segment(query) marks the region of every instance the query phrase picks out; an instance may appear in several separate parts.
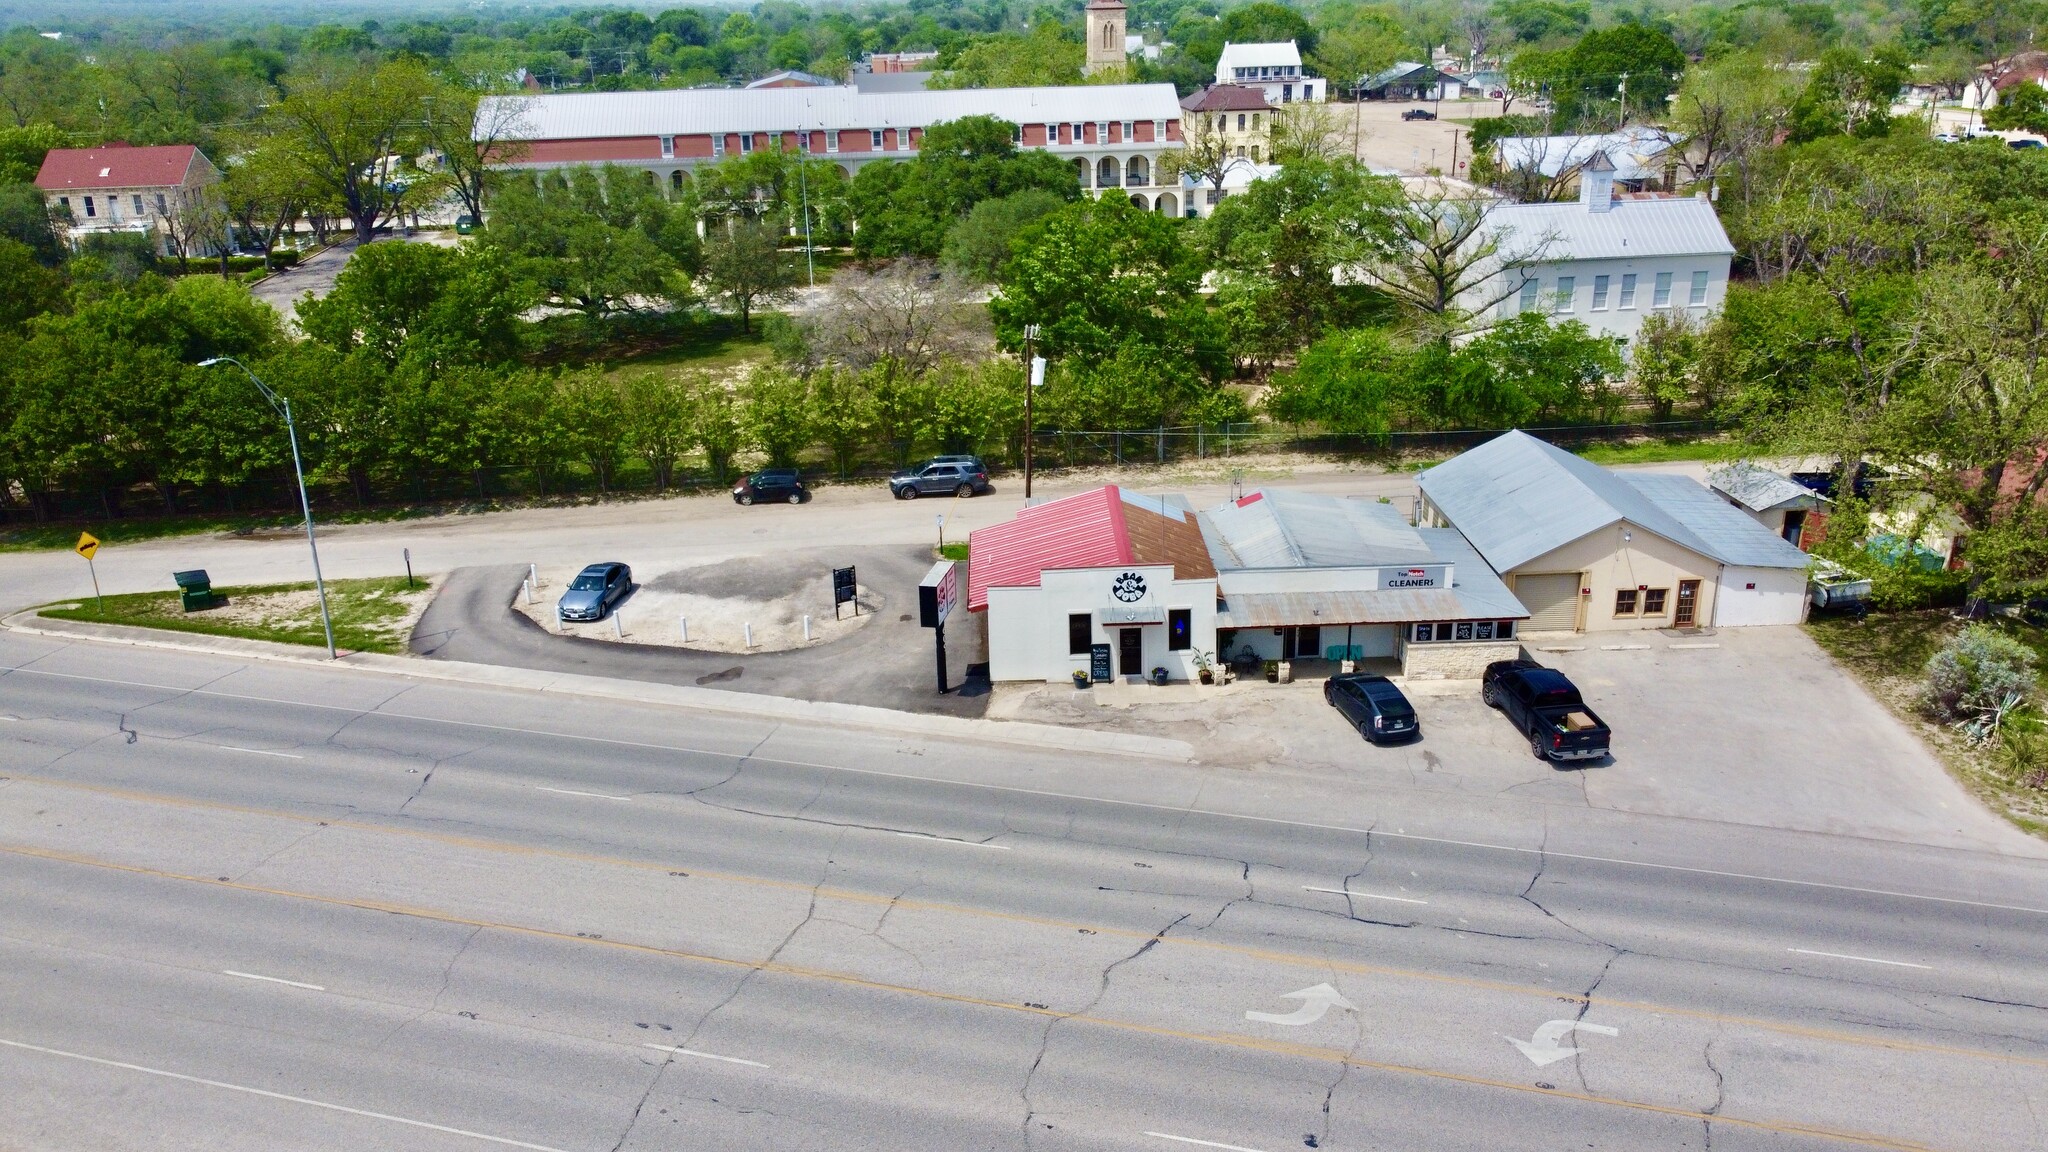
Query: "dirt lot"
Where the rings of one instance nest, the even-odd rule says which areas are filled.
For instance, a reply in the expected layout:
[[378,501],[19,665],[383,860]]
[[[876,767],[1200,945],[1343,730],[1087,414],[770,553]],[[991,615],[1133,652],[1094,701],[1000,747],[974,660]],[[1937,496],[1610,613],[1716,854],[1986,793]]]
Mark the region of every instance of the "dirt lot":
[[[1470,155],[1469,126],[1472,120],[1499,114],[1499,101],[1465,100],[1430,104],[1367,101],[1357,105],[1349,104],[1332,105],[1332,111],[1347,143],[1352,143],[1357,156],[1370,166],[1421,176],[1436,168],[1446,175],[1465,176]],[[1438,112],[1436,121],[1403,121],[1400,114],[1414,107],[1426,107]]]

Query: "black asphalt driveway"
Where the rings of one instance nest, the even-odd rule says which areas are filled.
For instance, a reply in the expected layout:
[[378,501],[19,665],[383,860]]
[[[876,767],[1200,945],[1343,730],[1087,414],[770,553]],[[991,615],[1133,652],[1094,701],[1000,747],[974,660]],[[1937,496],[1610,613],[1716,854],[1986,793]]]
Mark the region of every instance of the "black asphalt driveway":
[[[874,548],[853,550],[839,549],[819,563],[857,564],[863,586],[880,591],[888,603],[880,617],[842,640],[803,650],[745,655],[627,644],[551,634],[509,608],[528,570],[520,564],[454,569],[412,635],[413,653],[429,658],[704,687],[966,717],[982,716],[988,699],[985,691],[959,692],[970,662],[980,662],[983,621],[961,610],[947,628],[950,694],[937,695],[932,632],[915,624],[916,585],[930,565],[929,549]],[[774,584],[777,575],[806,560],[784,553],[758,558],[762,584]],[[734,560],[717,565],[719,577],[729,580]],[[688,578],[685,570],[658,578],[664,582]]]

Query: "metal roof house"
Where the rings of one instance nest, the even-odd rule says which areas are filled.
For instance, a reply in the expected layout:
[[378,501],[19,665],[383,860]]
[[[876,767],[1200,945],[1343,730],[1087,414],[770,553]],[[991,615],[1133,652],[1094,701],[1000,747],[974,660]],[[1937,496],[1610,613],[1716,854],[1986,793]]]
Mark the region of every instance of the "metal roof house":
[[1424,522],[1457,528],[1530,610],[1530,631],[1592,631],[1798,623],[1805,614],[1807,556],[1697,481],[1674,474],[1611,471],[1515,430],[1420,474]]
[[1282,42],[1226,43],[1219,56],[1215,71],[1215,83],[1243,85],[1260,90],[1269,104],[1279,105],[1302,101],[1314,102],[1327,99],[1327,83],[1305,74],[1297,44],[1292,40]]
[[991,679],[1063,681],[1084,667],[1116,677],[1150,675],[1163,668],[1169,680],[1193,679],[1203,663],[1230,660],[1381,661],[1412,676],[1476,676],[1487,662],[1516,656],[1515,631],[1528,612],[1455,529],[1414,527],[1390,504],[1267,488],[1199,513],[1177,497],[1140,495],[1109,486],[1022,510],[1013,520],[972,532],[968,610],[986,613]]
[[1359,90],[1364,99],[1406,101],[1431,101],[1460,98],[1464,84],[1460,78],[1450,75],[1427,63],[1403,61],[1362,80]]
[[1710,472],[1708,482],[1714,491],[1788,542],[1805,551],[1817,538],[1817,530],[1832,502],[1829,498],[1783,475],[1747,462],[1742,462]]

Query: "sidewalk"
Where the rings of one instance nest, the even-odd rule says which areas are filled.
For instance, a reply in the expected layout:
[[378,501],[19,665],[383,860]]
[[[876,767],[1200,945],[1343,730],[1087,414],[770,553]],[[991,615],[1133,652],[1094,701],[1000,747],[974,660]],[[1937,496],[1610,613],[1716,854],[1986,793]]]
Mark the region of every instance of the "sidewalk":
[[1193,760],[1192,747],[1182,741],[1140,735],[1021,722],[921,714],[864,706],[501,666],[355,652],[330,661],[320,649],[260,641],[42,618],[32,609],[0,619],[0,627],[31,635],[274,661],[740,715],[787,722],[865,729],[918,737],[1019,745],[1036,749],[1145,758],[1184,763]]

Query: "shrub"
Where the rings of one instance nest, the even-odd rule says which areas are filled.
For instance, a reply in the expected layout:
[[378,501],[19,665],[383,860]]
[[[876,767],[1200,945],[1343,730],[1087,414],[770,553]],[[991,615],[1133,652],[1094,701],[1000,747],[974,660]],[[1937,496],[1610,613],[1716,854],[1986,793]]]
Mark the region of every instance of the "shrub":
[[2007,698],[2016,695],[2023,704],[2035,690],[2034,653],[2023,644],[1987,625],[1971,625],[1952,638],[1927,662],[1924,701],[1931,714],[1946,722],[1966,721],[1999,710]]
[[2036,789],[2048,789],[2048,732],[2038,723],[2013,723],[2005,727],[1993,757],[1993,766],[2000,776],[2013,784]]

